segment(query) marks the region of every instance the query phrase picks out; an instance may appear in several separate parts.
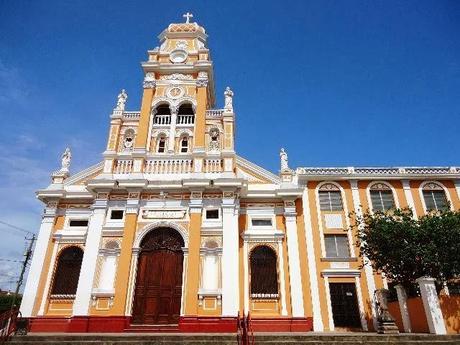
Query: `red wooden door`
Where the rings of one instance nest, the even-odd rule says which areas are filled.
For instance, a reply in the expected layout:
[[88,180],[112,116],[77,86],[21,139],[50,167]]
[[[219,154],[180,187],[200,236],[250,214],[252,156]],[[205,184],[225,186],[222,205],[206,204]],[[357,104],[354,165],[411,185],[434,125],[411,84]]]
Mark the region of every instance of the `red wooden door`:
[[132,322],[138,324],[178,324],[181,304],[182,286],[183,254],[182,249],[183,241],[180,235],[174,230],[166,228],[154,229],[142,242],[140,255],[138,261],[138,267],[133,308],[133,315]]

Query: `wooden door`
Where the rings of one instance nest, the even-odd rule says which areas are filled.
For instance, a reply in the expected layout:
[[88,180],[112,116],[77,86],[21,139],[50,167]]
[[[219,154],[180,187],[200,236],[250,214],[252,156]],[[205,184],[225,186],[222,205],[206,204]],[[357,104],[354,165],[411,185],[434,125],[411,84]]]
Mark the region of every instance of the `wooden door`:
[[356,293],[356,288],[354,283],[329,283],[333,318],[335,327],[359,328],[361,327],[360,318]]
[[166,228],[154,229],[141,243],[141,250],[138,261],[138,267],[133,308],[133,313],[132,322],[136,324],[177,324],[179,320],[182,293],[183,245],[183,241],[180,235],[174,230]]

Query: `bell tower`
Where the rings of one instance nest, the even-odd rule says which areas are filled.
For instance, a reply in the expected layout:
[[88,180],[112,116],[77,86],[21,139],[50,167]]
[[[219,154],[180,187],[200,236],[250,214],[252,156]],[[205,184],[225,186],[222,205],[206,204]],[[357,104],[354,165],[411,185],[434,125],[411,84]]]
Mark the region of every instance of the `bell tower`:
[[117,105],[111,116],[111,128],[107,148],[104,154],[105,160],[104,173],[111,174],[129,173],[140,178],[142,174],[205,173],[220,173],[233,178],[235,171],[234,130],[233,93],[228,86],[224,93],[225,101],[225,109],[214,109],[215,99],[213,65],[207,45],[207,35],[204,28],[195,22],[191,22],[192,14],[184,14],[185,22],[171,24],[158,36],[160,45],[152,50],[148,50],[148,60],[142,63],[144,75],[141,108],[139,112],[124,111],[127,95],[124,90],[119,95]]

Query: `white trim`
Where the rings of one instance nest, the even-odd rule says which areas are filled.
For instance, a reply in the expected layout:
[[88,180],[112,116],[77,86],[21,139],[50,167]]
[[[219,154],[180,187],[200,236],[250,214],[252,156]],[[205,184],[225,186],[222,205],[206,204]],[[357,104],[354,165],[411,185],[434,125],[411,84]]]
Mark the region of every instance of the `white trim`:
[[281,315],[283,316],[287,316],[286,301],[286,293],[284,263],[284,259],[282,242],[278,240],[278,255],[279,275],[281,298]]
[[72,185],[79,181],[83,180],[88,177],[93,175],[100,171],[101,172],[102,172],[104,165],[104,161],[102,161],[89,167],[68,178],[64,181],[64,186]]
[[445,194],[447,200],[449,204],[449,208],[450,210],[454,210],[452,200],[449,193],[447,188],[446,188],[442,182],[435,180],[426,180],[421,183],[418,189],[419,189],[419,197],[420,197],[424,213],[425,214],[427,214],[427,211],[425,201],[423,194],[423,189],[425,185],[429,183],[433,183],[436,184],[442,188]]
[[334,331],[335,327],[333,319],[332,305],[331,302],[330,294],[329,281],[328,276],[325,276],[324,279],[325,288],[326,298],[326,302],[328,314],[328,319],[329,331]]
[[313,330],[316,332],[324,331],[324,327],[322,319],[321,307],[319,295],[318,278],[316,267],[316,259],[313,236],[311,220],[309,198],[307,185],[305,186],[302,197],[305,232],[305,237],[307,253],[307,257],[309,276],[311,294],[313,314]]
[[[373,270],[367,257],[363,256],[363,262],[366,279],[367,283],[369,299],[371,307],[372,318],[373,322],[374,329],[377,330],[377,315],[376,306],[374,300],[374,292],[376,289],[375,280],[373,274]],[[358,180],[351,180],[350,183],[352,194],[353,203],[356,214],[358,217],[362,216],[362,211],[360,203],[360,199],[358,185]]]
[[236,155],[236,164],[247,170],[248,172],[252,172],[268,180],[273,183],[278,184],[281,182],[279,177],[278,176],[263,168],[251,162],[240,156]]
[[355,278],[355,287],[357,296],[359,311],[361,324],[362,328],[364,331],[368,331],[368,328],[366,318],[362,293],[360,283],[360,279],[357,275]]
[[[59,244],[54,242],[53,249],[48,272],[46,280],[45,288],[43,292],[41,303],[39,310],[37,314],[39,316],[43,316],[45,312],[45,307],[48,300],[49,292],[52,279],[55,269],[56,265],[56,261]],[[66,248],[61,248],[61,252],[64,249]]]
[[249,265],[248,263],[249,259],[248,246],[248,242],[244,240],[243,247],[243,254],[244,258],[243,262],[244,276],[244,315],[247,315],[249,311]]
[[421,277],[415,280],[419,285],[425,313],[430,332],[430,333],[435,334],[447,334],[445,323],[439,301],[436,291],[435,282],[435,278],[425,277]]
[[141,242],[146,235],[151,231],[157,228],[164,227],[171,228],[177,231],[181,236],[184,242],[184,247],[188,249],[188,233],[185,228],[181,225],[175,222],[169,221],[157,221],[147,224],[143,228],[139,230],[137,235],[133,244],[133,249],[139,249]]
[[402,184],[404,192],[408,206],[412,211],[413,213],[414,219],[417,219],[417,213],[413,197],[410,185],[410,181],[408,180],[402,180]]
[[403,325],[404,330],[407,334],[412,332],[408,306],[407,303],[407,294],[404,287],[399,284],[395,286],[395,287],[397,294],[399,307]]
[[457,193],[458,198],[460,199],[460,180],[455,180],[454,182],[456,191]]
[[383,184],[390,188],[392,192],[393,199],[395,206],[395,208],[399,208],[400,206],[398,197],[395,188],[389,183],[385,181],[381,181],[377,180],[369,183],[366,189],[366,194],[369,207],[369,211],[373,214],[374,213],[373,206],[370,194],[370,190],[373,185],[378,184]]

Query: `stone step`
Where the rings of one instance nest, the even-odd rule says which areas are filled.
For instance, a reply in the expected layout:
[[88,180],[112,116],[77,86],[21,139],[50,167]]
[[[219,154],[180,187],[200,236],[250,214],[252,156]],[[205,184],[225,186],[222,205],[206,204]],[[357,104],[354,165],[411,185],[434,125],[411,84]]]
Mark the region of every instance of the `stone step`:
[[[12,337],[11,344],[18,345],[100,345],[177,345],[181,344],[192,345],[237,345],[236,334],[125,334],[64,334],[32,334],[25,336]],[[460,345],[460,335],[437,336],[428,334],[394,335],[381,335],[361,333],[341,334],[320,334],[316,333],[300,334],[279,334],[257,333],[255,337],[255,345],[293,344],[298,345],[417,345]]]

